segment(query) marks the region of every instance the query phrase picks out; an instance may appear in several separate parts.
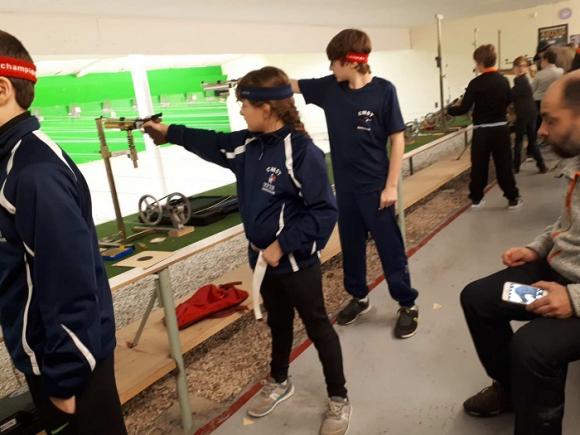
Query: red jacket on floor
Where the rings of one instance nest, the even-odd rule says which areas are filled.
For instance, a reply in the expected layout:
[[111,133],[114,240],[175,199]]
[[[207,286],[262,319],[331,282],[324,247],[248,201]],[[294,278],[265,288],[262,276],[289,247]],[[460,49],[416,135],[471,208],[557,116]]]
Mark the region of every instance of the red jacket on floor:
[[220,312],[237,306],[248,298],[248,292],[234,287],[241,282],[228,283],[217,286],[212,284],[201,287],[187,300],[176,307],[176,312],[179,329],[183,329],[199,321],[212,316]]

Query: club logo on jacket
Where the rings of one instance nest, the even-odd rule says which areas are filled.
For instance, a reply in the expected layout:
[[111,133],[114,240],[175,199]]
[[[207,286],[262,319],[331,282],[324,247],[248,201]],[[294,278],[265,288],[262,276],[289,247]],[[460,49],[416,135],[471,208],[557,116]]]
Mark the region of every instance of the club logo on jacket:
[[0,233],[0,243],[6,243],[7,241],[7,240],[3,235],[1,230]]
[[276,186],[275,184],[278,178],[283,172],[279,169],[272,166],[266,167],[266,173],[268,176],[268,180],[263,183],[262,187],[262,191],[263,191],[272,195],[275,195],[276,191]]
[[372,111],[368,110],[361,110],[359,111],[358,112],[358,117],[357,128],[358,130],[371,131],[372,129],[372,125],[375,115]]

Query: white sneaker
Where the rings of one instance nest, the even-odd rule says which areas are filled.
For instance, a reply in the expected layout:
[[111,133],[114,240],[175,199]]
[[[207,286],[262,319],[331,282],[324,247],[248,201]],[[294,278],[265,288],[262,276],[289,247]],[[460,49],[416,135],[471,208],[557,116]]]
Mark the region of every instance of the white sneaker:
[[478,202],[472,201],[471,209],[481,209],[485,205],[486,201],[487,200],[483,199]]
[[352,412],[352,408],[348,400],[349,399],[338,397],[331,397],[329,400],[329,406],[324,419],[320,428],[319,435],[343,435],[347,434],[350,424],[350,420]]
[[271,378],[269,378],[263,382],[263,388],[252,401],[247,412],[249,416],[257,418],[266,416],[274,410],[277,405],[288,399],[293,395],[295,390],[293,384],[288,380],[282,383],[277,383]]
[[523,201],[519,198],[515,199],[517,200],[509,200],[508,203],[508,210],[516,210],[522,207],[523,205]]

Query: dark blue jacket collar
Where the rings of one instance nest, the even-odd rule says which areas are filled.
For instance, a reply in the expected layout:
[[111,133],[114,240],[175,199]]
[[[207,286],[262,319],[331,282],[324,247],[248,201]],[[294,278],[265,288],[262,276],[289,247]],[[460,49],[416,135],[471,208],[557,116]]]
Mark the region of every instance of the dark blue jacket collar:
[[267,133],[258,133],[250,132],[250,137],[256,138],[261,140],[265,144],[272,144],[276,143],[281,140],[283,140],[286,136],[292,132],[292,127],[286,125],[281,128],[273,132]]
[[31,116],[29,112],[26,112],[14,118],[0,128],[0,160],[11,151],[21,138],[30,133],[39,129],[40,125],[38,119],[35,117]]

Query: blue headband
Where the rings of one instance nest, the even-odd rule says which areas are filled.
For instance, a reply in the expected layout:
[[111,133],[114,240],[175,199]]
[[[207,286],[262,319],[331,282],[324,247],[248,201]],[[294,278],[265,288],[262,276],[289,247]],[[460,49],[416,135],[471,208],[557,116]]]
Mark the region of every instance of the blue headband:
[[245,99],[257,101],[280,100],[292,97],[293,93],[292,89],[290,85],[286,85],[278,87],[247,87],[239,88],[239,95],[241,99]]

